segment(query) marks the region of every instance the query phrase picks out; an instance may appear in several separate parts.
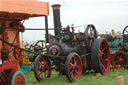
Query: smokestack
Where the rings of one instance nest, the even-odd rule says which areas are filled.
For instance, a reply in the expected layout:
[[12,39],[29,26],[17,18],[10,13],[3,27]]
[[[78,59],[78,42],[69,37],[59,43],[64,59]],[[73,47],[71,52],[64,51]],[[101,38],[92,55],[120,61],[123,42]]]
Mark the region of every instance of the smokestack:
[[53,5],[52,4],[53,12],[54,26],[55,36],[59,35],[60,33],[61,28],[60,15],[60,9],[61,5],[57,4]]

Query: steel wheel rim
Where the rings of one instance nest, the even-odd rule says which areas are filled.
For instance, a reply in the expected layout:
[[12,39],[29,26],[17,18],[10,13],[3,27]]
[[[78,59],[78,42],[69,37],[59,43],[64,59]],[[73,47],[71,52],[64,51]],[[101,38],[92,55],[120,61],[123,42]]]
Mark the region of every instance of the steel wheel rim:
[[15,85],[24,85],[25,81],[24,83],[24,78],[22,76],[18,76],[15,81]]
[[100,45],[100,50],[99,48],[100,52],[99,50],[99,55],[100,67],[103,73],[106,74],[109,72],[110,68],[110,59],[111,59],[110,55],[110,51],[106,40],[103,40]]
[[128,26],[126,26],[123,31],[123,36],[124,36],[126,32],[126,35],[128,35],[128,31],[127,30]]
[[69,64],[69,75],[71,76],[72,80],[76,80],[80,78],[82,71],[82,65],[80,59],[77,55],[72,55],[74,56],[71,56]]
[[84,33],[85,41],[86,46],[87,44],[88,51],[90,49],[95,38],[96,39],[97,38],[96,29],[94,25],[93,24],[89,24],[86,28]]
[[36,71],[37,69],[37,74],[40,80],[44,80],[50,77],[51,71],[51,65],[49,59],[43,56],[39,59],[37,67]]
[[126,64],[127,66],[128,60],[127,55],[123,54],[125,53],[119,52],[117,53],[113,56],[113,62],[112,60],[114,67],[115,65],[115,67],[120,69],[125,68]]

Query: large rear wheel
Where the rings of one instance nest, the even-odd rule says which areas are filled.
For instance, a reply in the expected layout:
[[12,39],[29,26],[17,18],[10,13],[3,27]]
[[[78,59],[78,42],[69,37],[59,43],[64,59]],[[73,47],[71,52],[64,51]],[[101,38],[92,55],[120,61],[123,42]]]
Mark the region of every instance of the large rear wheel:
[[103,38],[99,39],[96,39],[93,44],[92,49],[91,58],[93,66],[93,68],[96,73],[107,74],[109,72],[110,68],[111,59],[109,47],[107,41]]
[[70,53],[67,58],[66,61],[65,65],[66,64],[65,68],[66,74],[66,75],[70,82],[75,81],[73,80],[77,80],[81,77],[82,71],[82,63],[80,57],[77,53]]

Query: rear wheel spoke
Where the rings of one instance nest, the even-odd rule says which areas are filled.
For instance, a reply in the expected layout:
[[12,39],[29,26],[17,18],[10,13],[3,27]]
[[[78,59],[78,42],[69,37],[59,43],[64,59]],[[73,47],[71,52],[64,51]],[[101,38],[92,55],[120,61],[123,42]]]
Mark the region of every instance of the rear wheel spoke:
[[73,71],[77,74],[78,74],[78,71],[76,70]]
[[106,47],[102,49],[103,52],[108,48]]
[[106,69],[104,65],[102,63],[101,66],[103,69],[103,71],[106,71]]
[[70,75],[72,75],[74,71],[72,70],[71,69]]

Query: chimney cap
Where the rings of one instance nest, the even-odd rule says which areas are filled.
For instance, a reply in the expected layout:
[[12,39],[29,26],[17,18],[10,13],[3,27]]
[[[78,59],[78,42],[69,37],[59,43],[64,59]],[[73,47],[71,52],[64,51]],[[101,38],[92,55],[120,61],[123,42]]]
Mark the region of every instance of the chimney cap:
[[53,7],[51,8],[56,9],[58,9],[62,6],[59,4],[55,4],[51,6]]

